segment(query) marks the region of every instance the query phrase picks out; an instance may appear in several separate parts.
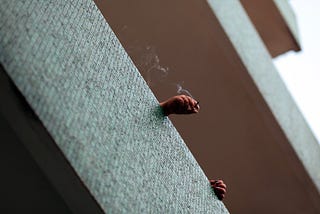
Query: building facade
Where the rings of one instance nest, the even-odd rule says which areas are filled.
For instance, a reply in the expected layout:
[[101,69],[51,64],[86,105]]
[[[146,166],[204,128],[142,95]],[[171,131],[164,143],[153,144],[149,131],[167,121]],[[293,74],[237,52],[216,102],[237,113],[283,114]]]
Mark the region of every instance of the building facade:
[[[11,155],[4,156],[8,162],[6,170],[24,166],[31,175],[25,179],[25,198],[14,200],[15,196],[20,194],[22,186],[7,185],[7,203],[3,209],[8,212],[33,208],[15,206],[21,203],[32,204],[35,198],[43,199],[45,206],[39,206],[39,211],[86,213],[229,213],[306,213],[319,213],[319,162],[319,146],[284,85],[273,65],[271,56],[276,56],[289,50],[299,50],[296,27],[285,1],[262,1],[254,7],[250,1],[142,1],[95,1],[90,0],[72,1],[10,1],[2,0],[0,26],[0,60],[3,67],[2,71],[1,108],[3,135],[8,145],[3,152],[14,155],[19,146],[26,159],[10,161]],[[177,94],[177,85],[189,90],[202,106],[199,115],[167,118],[162,113],[157,101]],[[228,186],[228,195],[225,202],[226,206],[216,198],[206,178],[224,178]],[[7,176],[23,178],[27,175],[17,170]],[[47,188],[36,188],[39,183],[34,180],[39,180]],[[273,15],[265,16],[263,12],[267,9]],[[256,14],[252,8],[262,12]]]

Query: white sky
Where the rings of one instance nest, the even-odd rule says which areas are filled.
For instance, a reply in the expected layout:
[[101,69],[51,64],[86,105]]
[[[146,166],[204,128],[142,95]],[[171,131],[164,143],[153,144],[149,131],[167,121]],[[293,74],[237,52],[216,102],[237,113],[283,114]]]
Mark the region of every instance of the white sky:
[[319,55],[320,47],[320,0],[291,0],[290,3],[296,15],[299,29],[302,51],[297,53],[290,52],[275,59],[274,61],[284,81],[304,116],[308,122],[320,144],[320,53]]

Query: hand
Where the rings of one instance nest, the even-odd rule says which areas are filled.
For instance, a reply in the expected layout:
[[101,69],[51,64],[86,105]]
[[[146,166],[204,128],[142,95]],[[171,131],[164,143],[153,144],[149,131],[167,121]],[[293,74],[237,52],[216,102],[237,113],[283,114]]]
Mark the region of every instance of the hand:
[[209,180],[212,188],[213,188],[213,189],[219,200],[223,200],[225,196],[226,192],[226,189],[227,187],[222,180]]
[[171,114],[187,114],[198,113],[200,109],[199,102],[188,96],[184,95],[179,95],[170,98],[167,100],[161,103],[160,104],[160,105],[163,109],[165,115],[167,116]]

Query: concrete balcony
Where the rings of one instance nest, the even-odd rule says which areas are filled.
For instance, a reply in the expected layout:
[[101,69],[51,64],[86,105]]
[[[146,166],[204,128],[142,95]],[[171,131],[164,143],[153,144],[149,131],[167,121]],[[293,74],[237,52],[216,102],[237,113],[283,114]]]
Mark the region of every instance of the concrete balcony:
[[[2,141],[2,164],[8,163],[2,170],[1,182],[2,196],[0,209],[1,213],[108,213],[158,213],[195,212],[228,213],[223,203],[216,198],[206,177],[173,125],[163,114],[158,102],[92,0],[62,1],[21,1],[3,0],[0,9],[0,61],[2,65],[0,79],[0,126],[5,133],[1,133]],[[28,191],[16,196],[21,191]],[[18,180],[19,186],[14,182]]]
[[[56,209],[81,213],[142,213],[146,212],[161,213],[187,212],[192,213],[229,213],[223,204],[216,199],[206,178],[223,178],[228,185],[228,193],[225,204],[232,213],[319,213],[320,165],[320,149],[308,126],[292,99],[272,63],[270,52],[274,56],[294,47],[289,45],[270,50],[278,42],[265,43],[257,33],[259,25],[255,28],[239,1],[210,0],[206,1],[183,0],[171,1],[130,0],[116,1],[96,1],[107,23],[92,0],[50,2],[5,0],[0,9],[0,61],[11,80],[1,79],[6,83],[12,80],[27,101],[21,105],[31,107],[33,115],[22,109],[18,110],[6,100],[16,96],[6,91],[5,84],[1,84],[1,127],[9,133],[7,139],[17,137],[21,146],[26,147],[44,175],[33,172],[34,178],[44,177],[49,181],[48,193],[39,190],[38,195],[46,194],[53,198],[51,205],[60,204]],[[177,84],[186,89],[200,102],[201,111],[198,115],[170,117],[175,126],[163,116],[152,90],[160,101],[177,94]],[[296,41],[293,31],[280,35],[292,45]],[[289,24],[274,23],[274,30],[285,31],[291,31]],[[17,201],[7,199],[6,203],[13,207]],[[36,206],[38,200],[32,200],[33,194],[28,194],[32,202]],[[13,163],[24,163],[24,158]],[[39,210],[46,208],[40,205]]]

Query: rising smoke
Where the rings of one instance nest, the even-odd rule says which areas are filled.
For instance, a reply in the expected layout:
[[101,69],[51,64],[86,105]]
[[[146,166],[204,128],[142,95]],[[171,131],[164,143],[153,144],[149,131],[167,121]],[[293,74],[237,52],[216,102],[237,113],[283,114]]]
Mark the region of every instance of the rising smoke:
[[183,94],[191,97],[192,99],[193,97],[189,91],[185,89],[184,90],[180,84],[177,84],[177,93],[179,94]]
[[142,70],[142,74],[150,88],[152,88],[158,84],[163,84],[172,85],[176,86],[176,93],[181,94],[183,94],[189,96],[193,98],[192,94],[186,89],[182,88],[183,83],[169,83],[169,77],[168,79],[169,72],[169,68],[165,67],[160,64],[160,60],[155,47],[147,45],[143,48],[134,48],[136,53],[140,56],[140,59],[138,60],[138,64],[145,69]]

